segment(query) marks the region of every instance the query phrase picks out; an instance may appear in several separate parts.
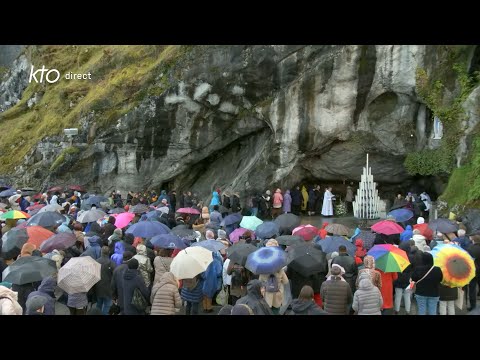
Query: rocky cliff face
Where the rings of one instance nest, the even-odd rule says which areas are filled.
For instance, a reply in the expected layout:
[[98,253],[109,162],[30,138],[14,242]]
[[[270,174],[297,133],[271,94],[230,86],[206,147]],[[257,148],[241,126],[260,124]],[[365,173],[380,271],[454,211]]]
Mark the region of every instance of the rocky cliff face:
[[[52,137],[41,142],[16,170],[15,177],[28,184],[55,183],[81,183],[101,191],[169,187],[179,189],[193,189],[206,197],[214,187],[248,193],[274,186],[288,187],[300,181],[317,179],[320,183],[349,179],[359,180],[367,151],[376,182],[399,184],[411,179],[404,170],[403,163],[406,153],[429,146],[432,128],[430,114],[416,94],[415,79],[417,69],[435,66],[431,60],[437,49],[433,46],[198,46],[175,66],[176,79],[162,95],[145,97],[141,104],[118,120],[116,125],[106,129],[97,128],[98,119],[94,112],[81,118],[80,134],[74,141],[80,152],[66,157],[66,161],[52,172],[48,169],[63,147],[68,147],[63,137]],[[6,99],[19,91],[17,86],[5,82],[0,85],[0,106],[5,106]],[[478,113],[478,88],[465,104],[467,111]],[[17,64],[8,80],[19,78],[26,65]],[[464,133],[468,133],[477,122],[476,118],[465,124]],[[161,83],[164,73],[155,80]],[[459,159],[467,152],[459,151]],[[461,146],[468,147],[468,141]]]

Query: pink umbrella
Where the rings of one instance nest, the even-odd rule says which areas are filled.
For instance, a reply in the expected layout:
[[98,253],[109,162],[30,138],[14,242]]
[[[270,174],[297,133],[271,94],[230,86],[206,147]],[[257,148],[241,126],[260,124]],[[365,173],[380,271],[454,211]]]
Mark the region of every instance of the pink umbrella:
[[126,212],[125,213],[115,214],[111,215],[114,216],[116,218],[115,225],[118,228],[123,228],[127,226],[133,219],[135,216],[135,214],[134,213]]
[[404,230],[402,227],[395,222],[387,220],[383,220],[378,222],[371,226],[371,230],[377,233],[388,235],[399,234],[403,232]]
[[252,234],[252,240],[255,240],[255,233],[247,229],[243,228],[236,228],[231,234],[230,232],[229,238],[232,243],[234,243],[238,242],[240,238],[246,231],[250,231]]
[[177,213],[188,214],[200,214],[200,213],[197,209],[191,208],[181,208],[176,211]]
[[318,235],[319,229],[316,227],[312,225],[308,224],[309,225],[302,225],[292,230],[292,235],[300,236],[301,237],[306,241],[311,241],[314,237]]

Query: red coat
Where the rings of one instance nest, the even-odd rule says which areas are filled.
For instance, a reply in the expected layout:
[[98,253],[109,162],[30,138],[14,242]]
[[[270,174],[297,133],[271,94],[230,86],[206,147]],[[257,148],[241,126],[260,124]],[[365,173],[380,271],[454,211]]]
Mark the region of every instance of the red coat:
[[[427,226],[429,225],[425,223],[423,224],[417,224],[413,225],[413,230],[418,229],[421,233],[428,241],[429,243],[433,238],[433,231]],[[418,249],[421,250],[423,249]]]
[[390,309],[394,307],[393,300],[393,283],[398,277],[398,273],[385,273],[379,269],[375,269],[381,274],[382,287],[381,288],[381,293],[383,300],[383,304],[382,309]]

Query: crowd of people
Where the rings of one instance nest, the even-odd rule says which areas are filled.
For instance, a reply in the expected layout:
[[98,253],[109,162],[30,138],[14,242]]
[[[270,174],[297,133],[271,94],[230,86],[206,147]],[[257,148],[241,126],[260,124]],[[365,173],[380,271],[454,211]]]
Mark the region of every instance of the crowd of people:
[[[2,272],[21,258],[38,256],[53,260],[59,272],[72,258],[89,256],[101,265],[101,278],[88,292],[70,293],[62,290],[57,282],[57,272],[39,281],[20,285],[0,279],[0,314],[54,315],[59,304],[67,306],[71,315],[98,314],[109,315],[175,315],[183,308],[186,315],[194,315],[200,312],[211,313],[215,304],[223,306],[219,314],[271,315],[286,314],[306,315],[349,314],[368,315],[399,314],[403,299],[405,314],[411,314],[412,298],[417,303],[417,314],[454,314],[459,290],[442,285],[442,270],[435,265],[430,251],[440,243],[455,243],[468,251],[475,260],[477,275],[468,286],[469,310],[476,309],[477,283],[479,279],[480,234],[466,234],[464,228],[450,234],[432,233],[423,217],[415,217],[415,224],[405,224],[405,232],[394,235],[375,234],[373,244],[365,245],[358,230],[351,238],[344,237],[356,246],[355,255],[349,254],[345,246],[339,246],[338,250],[327,254],[322,252],[317,242],[334,235],[321,228],[314,242],[311,238],[301,242],[323,253],[324,260],[318,270],[308,276],[288,265],[272,274],[256,274],[246,268],[245,264],[230,259],[229,248],[244,244],[259,247],[278,247],[288,252],[295,247],[281,244],[275,239],[280,235],[291,235],[291,230],[261,239],[255,237],[255,231],[245,231],[236,242],[229,237],[240,225],[226,226],[223,222],[228,215],[242,212],[268,221],[286,213],[312,215],[318,212],[325,216],[333,216],[332,203],[334,197],[331,187],[326,188],[322,198],[318,185],[310,189],[298,186],[284,193],[279,189],[254,197],[241,207],[239,193],[221,193],[220,188],[213,192],[211,201],[205,203],[189,190],[179,196],[174,192],[129,192],[125,199],[116,191],[92,203],[95,194],[83,194],[77,191],[53,192],[30,197],[20,191],[2,202],[2,211],[17,210],[33,214],[44,205],[57,206],[55,210],[66,220],[44,228],[55,234],[66,232],[75,235],[75,245],[45,253],[28,241],[17,252],[1,253],[0,268]],[[188,239],[189,245],[204,240],[218,242],[220,250],[212,251],[213,260],[206,270],[191,278],[178,279],[169,269],[180,248],[153,246],[150,237],[135,236],[127,230],[142,221],[148,221],[147,214],[153,211],[156,220],[170,229],[181,228],[192,231],[194,237]],[[407,252],[410,264],[402,273],[384,272],[376,267],[374,257],[366,254],[374,244],[393,244]],[[130,212],[140,205],[145,205],[144,209],[135,213],[127,227],[116,227],[116,219],[114,215],[88,222],[77,221],[89,211],[102,209],[113,214],[117,210]],[[21,226],[25,219],[2,220],[2,238],[8,237],[8,232]],[[411,193],[393,206],[407,206],[416,203]],[[416,290],[414,294],[408,289],[411,281],[416,282]],[[198,210],[190,213],[178,212],[182,207]],[[422,209],[421,214],[427,214],[428,209]]]

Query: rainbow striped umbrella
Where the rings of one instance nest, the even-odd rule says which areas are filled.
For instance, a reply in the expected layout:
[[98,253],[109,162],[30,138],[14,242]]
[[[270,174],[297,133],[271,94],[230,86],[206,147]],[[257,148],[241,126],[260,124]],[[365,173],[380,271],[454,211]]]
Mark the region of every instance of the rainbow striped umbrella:
[[434,265],[441,268],[443,275],[443,279],[442,284],[451,287],[462,287],[470,283],[470,282],[475,276],[475,266],[474,261],[470,254],[459,246],[452,244],[440,244],[432,249],[431,253],[434,258]]
[[406,252],[393,245],[389,244],[382,244],[373,246],[368,252],[367,255],[371,255],[375,258],[375,262],[376,268],[381,270],[386,273],[391,272],[402,272],[407,268],[410,263]]
[[15,210],[11,210],[5,213],[0,216],[0,220],[13,219],[19,219],[30,218],[30,215],[22,211]]

